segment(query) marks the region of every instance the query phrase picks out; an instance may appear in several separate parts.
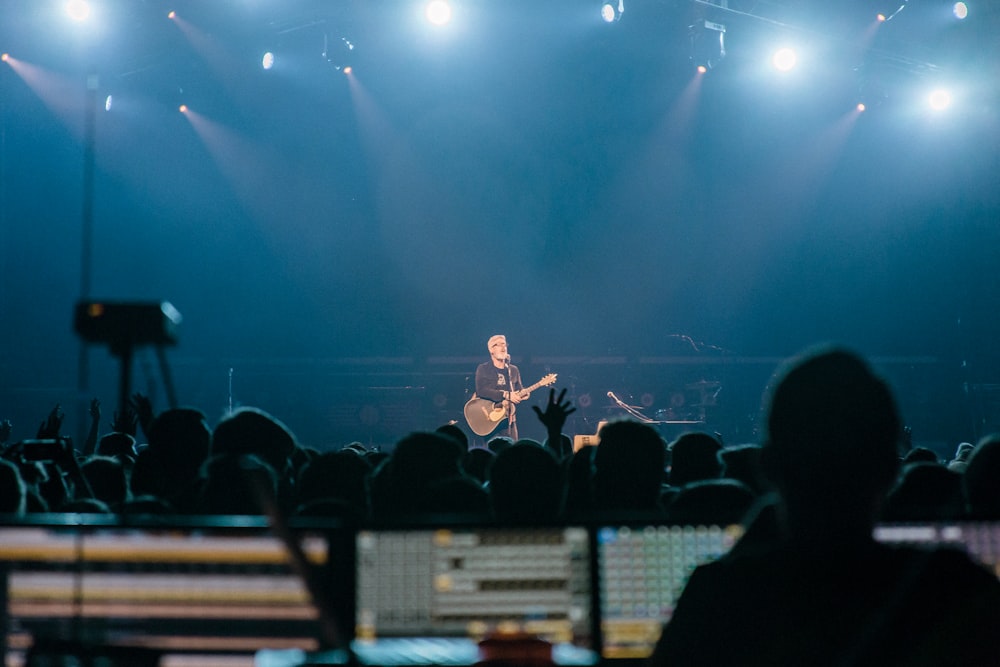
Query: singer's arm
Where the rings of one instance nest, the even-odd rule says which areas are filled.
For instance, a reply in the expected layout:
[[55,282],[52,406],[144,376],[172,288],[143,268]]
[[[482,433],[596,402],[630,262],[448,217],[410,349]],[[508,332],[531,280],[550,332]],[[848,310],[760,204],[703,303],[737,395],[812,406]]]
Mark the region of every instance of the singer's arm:
[[[524,387],[518,366],[509,365],[511,381],[511,384],[515,391],[519,393],[523,391]],[[519,394],[520,399],[527,398],[523,394]]]
[[504,392],[497,387],[497,377],[496,370],[491,364],[487,363],[479,366],[476,373],[476,395],[481,398],[496,402],[504,400]]

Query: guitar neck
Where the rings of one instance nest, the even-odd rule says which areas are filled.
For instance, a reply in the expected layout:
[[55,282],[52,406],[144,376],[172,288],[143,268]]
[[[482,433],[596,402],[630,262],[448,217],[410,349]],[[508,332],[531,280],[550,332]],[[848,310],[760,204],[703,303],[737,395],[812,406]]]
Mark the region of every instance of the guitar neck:
[[545,377],[540,380],[532,385],[521,390],[519,393],[530,393],[536,389],[546,385],[551,384],[555,382],[555,375],[550,375]]

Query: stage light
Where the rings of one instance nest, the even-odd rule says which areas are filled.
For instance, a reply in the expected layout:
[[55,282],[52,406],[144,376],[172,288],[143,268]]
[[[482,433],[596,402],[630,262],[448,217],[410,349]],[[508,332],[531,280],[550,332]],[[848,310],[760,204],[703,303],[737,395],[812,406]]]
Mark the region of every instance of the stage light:
[[703,74],[707,72],[707,67],[704,65],[699,65],[697,68],[697,72],[701,74]]
[[858,103],[856,106],[856,110],[859,112],[864,112],[866,109],[866,105],[863,103]]
[[113,106],[113,99],[112,95],[108,95],[105,100],[105,104],[104,105],[105,111],[111,111],[111,110]]
[[269,51],[264,53],[261,61],[261,65],[264,70],[268,70],[272,69],[275,63],[275,55]]
[[321,56],[337,71],[343,72],[352,64],[355,45],[346,37],[341,37],[339,41],[335,39],[331,42],[324,34],[324,44]]
[[876,16],[877,20],[877,21],[881,23],[886,21],[888,19],[887,18],[884,14],[880,13]]
[[953,6],[953,13],[955,17],[961,20],[967,18],[968,14],[968,5],[964,2],[956,2]]
[[85,21],[91,15],[91,6],[84,0],[69,0],[65,5],[65,10],[68,16],[73,20],[79,22]]
[[797,60],[797,56],[795,51],[787,46],[779,49],[773,54],[772,61],[773,66],[780,71],[785,72],[792,70],[796,66]]
[[0,57],[0,61],[6,62],[10,59],[8,58],[10,57],[8,53],[3,53]]
[[427,20],[434,25],[442,26],[446,24],[451,20],[452,12],[450,5],[444,0],[433,0],[427,4],[425,12]]
[[173,10],[171,10],[167,15],[168,19],[175,19],[176,17],[176,12]]
[[601,16],[604,21],[608,23],[612,23],[620,20],[624,10],[624,0],[618,0],[616,4],[611,0],[606,0],[601,7]]
[[345,75],[349,75],[353,72],[353,68],[350,66],[345,66],[342,71]]
[[181,113],[186,113],[188,112],[188,108],[186,104],[181,104],[178,109]]
[[698,67],[707,70],[717,66],[726,56],[725,40],[726,26],[712,21],[704,20],[704,21],[688,27],[688,32],[690,47],[689,58]]
[[930,107],[935,111],[942,111],[948,108],[952,102],[952,96],[949,90],[943,89],[936,89],[928,95],[927,100]]

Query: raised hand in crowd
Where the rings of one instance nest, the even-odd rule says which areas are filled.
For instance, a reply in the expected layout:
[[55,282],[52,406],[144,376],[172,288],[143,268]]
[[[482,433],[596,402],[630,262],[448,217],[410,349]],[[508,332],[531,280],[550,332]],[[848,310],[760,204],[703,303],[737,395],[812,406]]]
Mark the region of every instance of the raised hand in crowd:
[[129,403],[122,412],[116,411],[113,418],[112,425],[112,430],[115,432],[128,434],[134,437],[137,431],[139,416]]
[[46,419],[41,422],[36,435],[37,439],[54,439],[60,437],[60,433],[65,414],[61,408],[61,404],[56,404],[47,416]]
[[88,455],[95,452],[98,439],[101,415],[100,400],[94,397],[90,402],[89,413],[91,420],[90,426],[87,437],[82,449],[83,453]]
[[[138,420],[138,424],[142,429],[144,435],[148,438],[148,429],[155,416],[151,399],[147,396],[139,392],[132,394],[129,401],[129,405],[136,415]],[[134,437],[137,434],[133,432]]]
[[564,446],[562,435],[562,430],[569,415],[576,411],[569,400],[565,399],[567,389],[563,388],[556,398],[555,388],[550,388],[547,403],[544,412],[537,406],[533,405],[532,408],[540,421],[547,429],[547,442],[558,458],[570,453],[563,450]]

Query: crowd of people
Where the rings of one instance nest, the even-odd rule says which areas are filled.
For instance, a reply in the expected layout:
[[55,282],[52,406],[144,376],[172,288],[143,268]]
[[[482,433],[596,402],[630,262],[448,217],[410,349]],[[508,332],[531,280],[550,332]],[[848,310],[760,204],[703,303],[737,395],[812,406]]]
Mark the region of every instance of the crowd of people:
[[684,524],[744,524],[743,537],[727,555],[695,570],[661,638],[653,665],[982,665],[995,663],[996,630],[1000,629],[1000,580],[961,551],[943,548],[923,549],[882,545],[872,536],[877,521],[1000,519],[1000,433],[958,445],[953,459],[943,461],[929,448],[912,447],[890,390],[861,357],[843,349],[823,347],[806,351],[779,369],[766,391],[765,432],[760,443],[725,446],[714,433],[688,432],[667,443],[651,425],[624,418],[602,426],[599,444],[574,450],[563,428],[574,408],[563,391],[550,390],[544,404],[531,407],[548,434],[543,442],[499,436],[471,448],[464,431],[453,423],[403,436],[389,452],[373,451],[356,442],[334,452],[304,447],[281,421],[259,408],[239,408],[211,427],[202,411],[177,407],[155,413],[147,398],[136,394],[125,414],[115,414],[110,431],[102,435],[100,402],[91,403],[91,433],[79,452],[60,436],[62,413],[58,406],[42,421],[32,441],[11,443],[12,423],[0,422],[0,512],[16,515],[45,512],[187,515],[259,515],[276,506],[289,516],[328,517],[360,522],[446,514],[487,521],[570,521],[610,515],[652,517]]
[[[542,442],[499,435],[476,447],[455,423],[405,435],[385,452],[354,442],[337,451],[322,451],[299,443],[290,428],[262,409],[245,407],[228,414],[212,427],[202,411],[184,406],[156,412],[147,397],[134,393],[123,415],[116,412],[103,434],[101,403],[95,399],[90,405],[91,427],[86,442],[76,449],[61,433],[64,412],[56,405],[27,440],[12,441],[13,425],[9,420],[0,421],[0,511],[15,515],[42,512],[197,514],[262,514],[259,492],[247,484],[247,465],[266,471],[279,506],[288,514],[377,520],[424,513],[460,513],[486,519],[579,519],[596,512],[630,512],[690,523],[739,523],[774,501],[774,486],[760,459],[766,443],[725,446],[717,433],[687,432],[668,443],[653,426],[628,419],[615,420],[602,427],[599,446],[573,450],[571,440],[562,430],[574,408],[563,391],[549,390],[547,401],[530,407],[549,435]],[[932,449],[909,446],[904,428],[896,441],[897,466],[878,514],[884,520],[1000,518],[1000,436],[986,436],[976,444],[960,442],[952,459],[942,461]],[[828,474],[844,484],[871,463],[862,451],[845,461],[846,447],[824,453]]]

